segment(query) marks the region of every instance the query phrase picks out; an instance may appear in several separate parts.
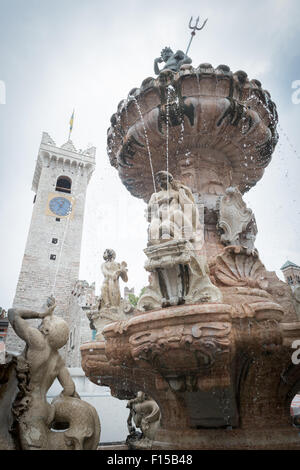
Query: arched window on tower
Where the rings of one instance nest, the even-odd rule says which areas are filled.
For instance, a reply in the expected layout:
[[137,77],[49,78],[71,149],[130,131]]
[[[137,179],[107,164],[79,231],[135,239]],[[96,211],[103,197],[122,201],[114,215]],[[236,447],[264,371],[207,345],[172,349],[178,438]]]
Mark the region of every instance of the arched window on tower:
[[69,177],[65,176],[62,176],[58,177],[55,190],[58,191],[67,193],[71,193],[71,189],[72,181]]

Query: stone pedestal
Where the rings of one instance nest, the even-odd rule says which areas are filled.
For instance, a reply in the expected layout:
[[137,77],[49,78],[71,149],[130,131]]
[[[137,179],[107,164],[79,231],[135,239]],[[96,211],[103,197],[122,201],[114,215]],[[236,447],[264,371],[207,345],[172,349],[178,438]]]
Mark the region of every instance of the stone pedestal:
[[208,273],[206,258],[203,254],[199,254],[194,248],[193,244],[187,240],[170,240],[170,241],[151,246],[144,250],[148,258],[145,265],[145,269],[151,273],[150,284],[145,290],[137,305],[138,310],[148,311],[157,308],[183,304],[189,304],[199,302],[216,302],[221,301],[222,297],[221,293],[211,282]]

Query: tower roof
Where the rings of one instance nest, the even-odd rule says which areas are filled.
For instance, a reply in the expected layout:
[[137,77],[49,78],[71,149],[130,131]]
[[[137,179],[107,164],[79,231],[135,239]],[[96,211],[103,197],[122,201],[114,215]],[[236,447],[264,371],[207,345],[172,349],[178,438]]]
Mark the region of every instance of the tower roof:
[[299,266],[292,262],[288,260],[284,263],[284,265],[279,269],[283,270],[289,267],[293,267],[298,268],[300,269],[300,266]]

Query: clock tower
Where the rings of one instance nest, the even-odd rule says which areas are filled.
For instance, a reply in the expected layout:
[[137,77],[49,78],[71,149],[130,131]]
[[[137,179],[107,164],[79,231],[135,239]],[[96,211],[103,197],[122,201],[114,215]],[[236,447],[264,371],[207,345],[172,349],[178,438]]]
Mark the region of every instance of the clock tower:
[[[54,295],[57,305],[55,314],[63,317],[69,324],[69,302],[72,289],[79,276],[79,271],[82,235],[85,201],[87,186],[95,166],[95,146],[83,151],[77,151],[70,140],[59,148],[48,134],[44,132],[40,146],[33,178],[32,189],[35,193],[32,217],[24,255],[14,300],[13,307],[18,308],[31,309],[39,311],[49,295]],[[14,333],[10,327],[6,343],[6,351],[14,353],[23,351],[24,343]]]

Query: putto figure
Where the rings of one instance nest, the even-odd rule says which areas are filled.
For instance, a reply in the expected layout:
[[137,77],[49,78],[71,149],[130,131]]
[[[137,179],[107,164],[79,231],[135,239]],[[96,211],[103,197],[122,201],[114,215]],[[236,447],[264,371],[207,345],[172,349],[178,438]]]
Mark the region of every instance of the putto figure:
[[96,337],[99,342],[105,340],[101,332],[106,325],[115,321],[120,321],[128,318],[128,316],[132,313],[134,308],[129,301],[121,297],[119,282],[120,277],[124,282],[128,282],[127,267],[127,263],[123,261],[124,262],[119,263],[115,261],[116,255],[115,251],[111,249],[106,249],[104,252],[103,257],[105,261],[102,265],[101,268],[104,279],[101,289],[99,304],[87,315],[90,322],[91,328],[96,330]]
[[113,307],[119,307],[121,302],[121,297],[119,284],[119,280],[120,276],[124,282],[128,282],[127,270],[127,266],[126,262],[119,263],[115,262],[116,254],[114,250],[110,249],[106,249],[103,256],[105,263],[102,264],[101,269],[104,276],[104,281],[102,285],[101,292],[101,308],[104,307],[108,308]]
[[[69,330],[67,323],[61,318],[53,315],[56,300],[52,297],[48,297],[45,311],[40,313],[31,310],[13,309],[8,310],[8,319],[17,335],[26,342],[26,346],[22,355],[17,358],[16,370],[19,392],[13,405],[13,413],[15,417],[15,426],[22,450],[92,450],[97,448],[100,435],[100,421],[95,409],[87,403],[81,400],[75,389],[75,385],[58,351],[62,347],[68,342]],[[56,377],[63,388],[61,394],[53,400],[51,404],[47,402],[46,395]],[[30,326],[28,319],[42,319],[41,325],[37,328]],[[62,424],[65,432],[55,432],[54,429],[61,429]]]
[[[154,60],[154,72],[158,75],[161,71],[166,69],[171,70],[175,72],[178,71],[183,64],[192,64],[192,59],[186,55],[183,51],[179,50],[174,54],[170,47],[165,47],[161,52],[161,56]],[[165,66],[160,70],[157,64],[165,62]]]

